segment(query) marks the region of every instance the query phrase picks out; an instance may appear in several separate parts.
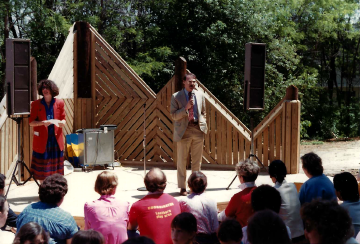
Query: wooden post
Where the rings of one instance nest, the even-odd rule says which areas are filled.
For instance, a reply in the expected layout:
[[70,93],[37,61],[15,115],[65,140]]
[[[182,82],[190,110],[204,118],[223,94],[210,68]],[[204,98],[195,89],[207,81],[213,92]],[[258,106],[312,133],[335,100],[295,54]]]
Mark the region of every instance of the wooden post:
[[74,99],[74,116],[73,133],[78,129],[82,127],[81,126],[78,122],[77,116],[79,111],[78,106],[78,84],[77,65],[77,32],[74,28],[73,52],[73,75]]
[[180,91],[182,88],[183,90],[183,77],[184,77],[186,73],[187,63],[185,59],[186,58],[180,57],[175,61],[175,92]]
[[91,128],[95,128],[95,120],[96,102],[96,92],[95,85],[96,87],[96,82],[95,77],[96,79],[95,68],[95,48],[96,44],[95,41],[95,37],[94,33],[91,32],[91,61],[90,59],[91,65],[91,95],[92,99],[91,104],[91,116],[90,114],[91,122]]
[[291,139],[292,137],[291,146],[291,154],[290,169],[290,173],[293,174],[297,174],[299,171],[299,167],[298,169],[299,164],[300,150],[300,119],[301,103],[299,100],[295,100],[291,102],[292,118],[292,122]]
[[33,101],[37,100],[37,62],[35,58],[33,57],[32,56],[30,60],[31,74],[31,101]]

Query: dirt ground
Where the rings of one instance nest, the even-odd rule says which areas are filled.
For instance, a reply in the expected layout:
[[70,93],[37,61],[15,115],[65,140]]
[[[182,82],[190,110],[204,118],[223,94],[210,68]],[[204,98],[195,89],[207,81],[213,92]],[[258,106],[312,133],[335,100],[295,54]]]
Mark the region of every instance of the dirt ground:
[[[338,173],[345,171],[350,172],[357,176],[360,166],[360,138],[350,141],[343,141],[325,142],[319,145],[300,145],[300,157],[306,153],[313,152],[319,155],[322,159],[324,169],[324,173],[329,176],[333,176]],[[300,163],[300,172],[302,173],[301,161]]]

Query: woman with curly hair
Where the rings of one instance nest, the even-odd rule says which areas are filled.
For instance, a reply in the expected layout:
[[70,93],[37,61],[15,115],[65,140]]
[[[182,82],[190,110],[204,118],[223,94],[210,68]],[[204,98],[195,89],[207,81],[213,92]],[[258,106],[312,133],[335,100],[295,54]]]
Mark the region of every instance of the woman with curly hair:
[[217,205],[216,201],[208,197],[204,192],[207,186],[207,178],[202,172],[198,171],[194,171],[188,179],[188,185],[190,190],[190,194],[186,197],[181,198],[179,201],[181,212],[187,212],[192,213],[195,217],[197,221],[197,230],[196,241],[201,244],[202,243],[215,243],[219,241],[217,241],[216,232],[219,225],[217,217]]
[[18,217],[17,222],[17,231],[19,232],[22,226],[30,222],[36,222],[47,232],[48,232],[51,238],[51,243],[65,244],[65,243],[69,244],[73,236],[79,229],[72,215],[60,208],[60,207],[68,190],[67,180],[61,174],[54,174],[47,177],[39,187],[39,195],[40,201],[27,206]]
[[38,224],[34,222],[30,222],[24,225],[23,225],[17,234],[13,243],[14,244],[30,244],[28,243],[37,244],[48,244],[49,242],[49,234]]
[[31,111],[29,121],[29,125],[34,128],[33,143],[33,152],[31,166],[31,170],[35,178],[41,182],[43,180],[48,176],[57,173],[64,175],[64,142],[62,128],[66,123],[65,118],[64,101],[60,99],[54,98],[59,94],[59,90],[56,84],[51,80],[41,80],[38,86],[38,94],[44,97],[31,103]]

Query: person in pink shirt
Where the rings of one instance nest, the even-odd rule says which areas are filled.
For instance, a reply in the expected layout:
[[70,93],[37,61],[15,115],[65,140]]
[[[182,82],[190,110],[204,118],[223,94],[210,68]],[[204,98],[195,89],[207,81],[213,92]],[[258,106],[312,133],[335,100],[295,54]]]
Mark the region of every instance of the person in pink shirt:
[[129,211],[129,202],[123,201],[115,198],[114,196],[118,182],[116,174],[108,171],[104,171],[98,175],[95,184],[95,191],[101,195],[99,199],[91,202],[87,202],[84,207],[85,223],[85,230],[93,229],[101,233],[104,237],[106,244],[118,244],[122,243],[128,239],[127,230]]

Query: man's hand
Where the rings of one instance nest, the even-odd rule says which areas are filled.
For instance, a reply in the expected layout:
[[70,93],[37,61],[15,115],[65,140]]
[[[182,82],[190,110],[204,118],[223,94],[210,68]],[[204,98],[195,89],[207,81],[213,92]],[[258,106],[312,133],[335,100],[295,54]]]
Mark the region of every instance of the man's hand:
[[194,101],[193,96],[188,102],[185,107],[186,110],[188,110],[193,107],[194,103]]

